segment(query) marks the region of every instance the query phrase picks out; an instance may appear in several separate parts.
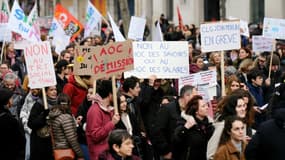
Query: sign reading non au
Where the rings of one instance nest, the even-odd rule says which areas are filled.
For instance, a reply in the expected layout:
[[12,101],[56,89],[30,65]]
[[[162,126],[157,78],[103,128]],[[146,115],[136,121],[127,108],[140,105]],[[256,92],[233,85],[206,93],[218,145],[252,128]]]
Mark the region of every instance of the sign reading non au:
[[126,42],[121,42],[109,43],[108,45],[97,47],[82,46],[76,47],[75,51],[75,55],[74,74],[77,75],[93,75],[97,79],[117,74],[117,73],[121,73],[125,71],[132,70],[134,62],[133,58],[132,43],[131,41],[124,41]]
[[28,74],[29,80],[29,87],[33,89],[34,88],[42,88],[44,87],[56,85],[56,80],[51,50],[50,43],[46,41],[45,42],[35,43],[30,44],[25,47],[24,51],[24,55],[27,67]]
[[148,42],[145,41],[141,42],[133,42],[134,60],[134,71],[124,73],[126,77],[132,76],[136,76],[140,78],[148,78],[152,75],[156,75],[158,79],[159,78],[178,78],[185,75],[189,74],[189,59],[188,46],[187,42]]

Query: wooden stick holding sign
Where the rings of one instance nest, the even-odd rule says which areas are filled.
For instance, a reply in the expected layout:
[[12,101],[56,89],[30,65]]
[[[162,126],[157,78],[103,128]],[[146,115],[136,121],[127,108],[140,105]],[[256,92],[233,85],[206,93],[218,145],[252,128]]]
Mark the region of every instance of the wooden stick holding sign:
[[273,45],[270,58],[269,71],[268,78],[270,78],[271,74],[272,61],[274,52],[274,50],[276,42],[277,41],[273,40]]
[[112,77],[112,86],[113,100],[114,109],[114,113],[117,114],[119,113],[118,109],[117,96],[116,82],[116,78],[114,74]]
[[5,43],[5,38],[2,45],[1,54],[1,64],[3,61],[4,48],[6,41]]
[[44,109],[47,110],[48,110],[48,106],[46,94],[45,88],[42,88],[42,92],[44,105]]
[[221,83],[222,87],[221,85],[222,89],[222,96],[226,96],[225,89],[225,80],[224,67],[225,67],[224,62],[224,51],[222,51],[221,54],[221,65],[220,63],[221,71]]

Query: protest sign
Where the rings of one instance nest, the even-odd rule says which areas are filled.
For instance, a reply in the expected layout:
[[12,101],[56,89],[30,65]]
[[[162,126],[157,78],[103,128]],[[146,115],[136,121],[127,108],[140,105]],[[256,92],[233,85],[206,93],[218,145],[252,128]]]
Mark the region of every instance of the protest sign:
[[157,23],[154,28],[153,36],[152,37],[152,41],[163,41],[163,37],[162,32],[160,27],[160,23]]
[[210,100],[215,96],[216,96],[217,75],[216,71],[210,70],[209,71],[197,72],[199,73],[192,74],[179,78],[179,90],[185,85],[189,85],[197,87],[199,94],[203,96],[208,100]]
[[72,16],[72,14],[67,11],[62,5],[58,3],[55,7],[55,11],[54,16],[56,20],[57,20],[64,30],[66,34],[66,35],[71,36],[71,40],[73,41],[79,34],[80,36],[81,31],[83,30],[83,26],[76,18]]
[[131,39],[138,41],[142,41],[143,39],[144,32],[146,21],[146,20],[147,19],[143,18],[132,16],[131,19],[128,35],[128,38]]
[[51,49],[50,45],[48,41],[44,41],[46,42],[34,43],[30,44],[25,47],[24,51],[24,55],[27,67],[29,82],[29,87],[33,89],[34,88],[42,88],[44,87],[56,85],[56,80],[53,62],[52,57]]
[[101,35],[101,19],[102,15],[100,13],[93,5],[90,1],[86,2],[88,3],[86,11],[86,23],[84,29],[84,37],[92,36],[97,35]]
[[268,38],[277,39],[285,39],[285,19],[283,19],[269,18],[265,17],[264,19],[263,26],[263,36]]
[[159,78],[178,78],[189,74],[189,62],[188,43],[184,41],[178,42],[149,42],[146,41],[142,42],[133,42],[134,62],[134,71],[125,72],[125,76],[128,77],[133,75],[142,78],[147,78],[152,75],[156,75],[158,79]]
[[110,43],[107,45],[100,47],[96,47],[82,46],[76,47],[75,51],[75,55],[74,74],[77,75],[93,75],[97,79],[104,77],[106,77],[117,74],[117,73],[121,73],[125,71],[132,70],[134,62],[133,60],[132,41],[126,41],[124,42],[120,42]]
[[125,41],[125,39],[121,32],[120,31],[118,27],[114,21],[111,15],[108,13],[108,15],[112,28],[115,39],[116,42],[120,42]]
[[0,23],[0,29],[2,33],[0,35],[0,41],[5,41],[8,42],[6,41],[11,42],[12,40],[12,34],[6,23]]
[[231,16],[229,16],[228,19],[231,20],[240,20],[240,34],[243,35],[247,37],[249,37],[249,33],[248,22],[244,20],[242,20],[238,18]]
[[252,36],[253,51],[258,52],[262,52],[266,51],[271,52],[273,49],[273,43],[272,43],[274,39],[270,38],[267,38],[262,36]]
[[229,21],[227,22],[219,22],[203,24],[200,26],[201,36],[201,46],[202,52],[206,52],[219,51],[225,50],[240,49],[240,22],[238,21]]

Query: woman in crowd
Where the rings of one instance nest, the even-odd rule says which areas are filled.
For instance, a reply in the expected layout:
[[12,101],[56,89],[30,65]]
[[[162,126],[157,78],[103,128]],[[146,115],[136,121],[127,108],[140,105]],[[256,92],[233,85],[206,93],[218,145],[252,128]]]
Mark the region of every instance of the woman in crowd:
[[133,137],[134,143],[134,151],[133,149],[134,155],[141,156],[142,156],[143,152],[142,143],[142,136],[140,128],[136,119],[131,113],[130,115],[130,111],[127,105],[127,101],[125,96],[123,94],[119,94],[118,97],[118,101],[119,111],[121,119],[120,120],[116,125],[116,129],[124,129]]
[[250,59],[252,58],[252,54],[250,50],[251,49],[245,48],[244,47],[239,50],[238,58],[233,62],[235,67],[238,68],[239,68],[241,63],[246,59]]
[[[237,116],[247,121],[247,115],[249,115],[251,109],[248,107],[247,106],[244,100],[244,95],[243,95],[239,93],[234,93],[236,94],[233,94],[226,96],[221,107],[219,108],[221,109],[218,114],[218,115],[214,124],[215,128],[215,130],[213,134],[208,143],[207,152],[207,159],[212,159],[217,149],[219,141],[218,143],[219,138],[220,139],[222,132],[224,128],[225,119],[230,116]],[[246,128],[248,127],[244,127],[246,134]],[[249,137],[246,138],[249,139]]]
[[49,160],[53,159],[52,150],[52,146],[51,142],[50,133],[47,121],[48,115],[52,106],[56,104],[57,92],[56,86],[45,87],[45,89],[47,97],[48,109],[45,109],[42,95],[40,95],[40,98],[36,101],[31,110],[28,122],[28,127],[32,129],[30,140],[31,140],[30,151],[30,160]]
[[83,160],[83,153],[80,148],[80,146],[77,140],[76,124],[74,119],[71,113],[70,106],[71,102],[69,97],[65,94],[59,94],[59,95],[57,99],[57,104],[51,108],[51,110],[49,113],[50,122],[52,134],[52,138],[53,144],[54,149],[66,149],[71,148],[74,152],[78,158],[79,160]]
[[219,146],[216,153],[215,152],[214,160],[245,160],[245,156],[244,154],[247,143],[244,139],[244,131],[245,125],[243,119],[239,117],[235,116],[231,116],[226,119],[224,128],[219,142]]
[[182,118],[180,122],[177,123],[181,124],[175,129],[175,136],[174,134],[175,139],[178,143],[179,144],[185,144],[180,159],[183,160],[206,160],[206,156],[207,144],[214,131],[214,127],[207,116],[208,116],[208,111],[209,107],[208,105],[203,99],[200,95],[196,95],[191,99],[187,105],[186,111],[182,111],[181,116]]
[[238,78],[236,77],[238,76],[232,75],[228,77],[226,81],[226,95],[230,95],[233,91],[239,89],[240,87],[240,82]]

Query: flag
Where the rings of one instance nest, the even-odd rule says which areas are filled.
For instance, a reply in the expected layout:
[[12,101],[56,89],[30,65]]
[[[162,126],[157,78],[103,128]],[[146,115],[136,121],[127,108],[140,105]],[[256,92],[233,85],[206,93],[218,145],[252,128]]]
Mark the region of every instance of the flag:
[[163,39],[162,32],[160,27],[160,23],[157,23],[154,29],[154,33],[153,36],[152,41],[163,41]]
[[107,13],[109,18],[109,20],[110,20],[114,35],[115,39],[116,42],[120,42],[125,41],[125,39],[121,32],[120,31],[118,27],[109,13]]
[[8,0],[3,0],[1,4],[0,19],[0,23],[8,23],[9,16],[10,12],[9,5],[7,1]]
[[182,15],[181,15],[179,7],[177,5],[177,11],[178,17],[179,27],[182,31],[183,29],[183,24]]
[[10,30],[15,32],[19,34],[24,38],[30,41],[36,42],[40,40],[38,38],[40,34],[39,32],[35,33],[34,34],[32,30],[35,21],[37,17],[36,4],[35,5],[32,10],[29,16],[27,17],[24,12],[19,5],[17,0],[15,0],[12,8],[11,13],[9,17],[8,23],[8,27]]
[[8,0],[3,0],[0,7],[1,7],[0,14],[0,28],[1,32],[0,37],[0,41],[12,41],[12,34],[8,27],[8,23],[10,11],[8,2],[6,1]]
[[101,35],[101,19],[102,15],[99,12],[93,5],[89,0],[88,1],[88,3],[86,13],[86,22],[84,32],[84,37],[87,37],[91,35],[93,36],[96,35]]
[[75,40],[76,37],[80,34],[83,29],[83,25],[74,17],[73,17],[71,13],[67,10],[60,4],[56,4],[55,9],[54,16],[55,18],[59,23],[64,30],[66,34],[66,35],[71,36],[71,41]]
[[49,32],[49,36],[51,36],[53,37],[52,41],[52,45],[56,47],[55,48],[56,53],[60,54],[65,48],[69,43],[70,39],[71,36],[67,35],[66,33],[60,24],[56,19],[57,18],[53,18],[52,24]]
[[40,36],[41,36],[39,24],[35,23],[37,18],[38,18],[37,7],[37,3],[35,3],[28,17],[28,22],[32,23],[32,26],[29,32],[29,36],[31,39],[29,40],[35,42],[39,42],[41,41]]

